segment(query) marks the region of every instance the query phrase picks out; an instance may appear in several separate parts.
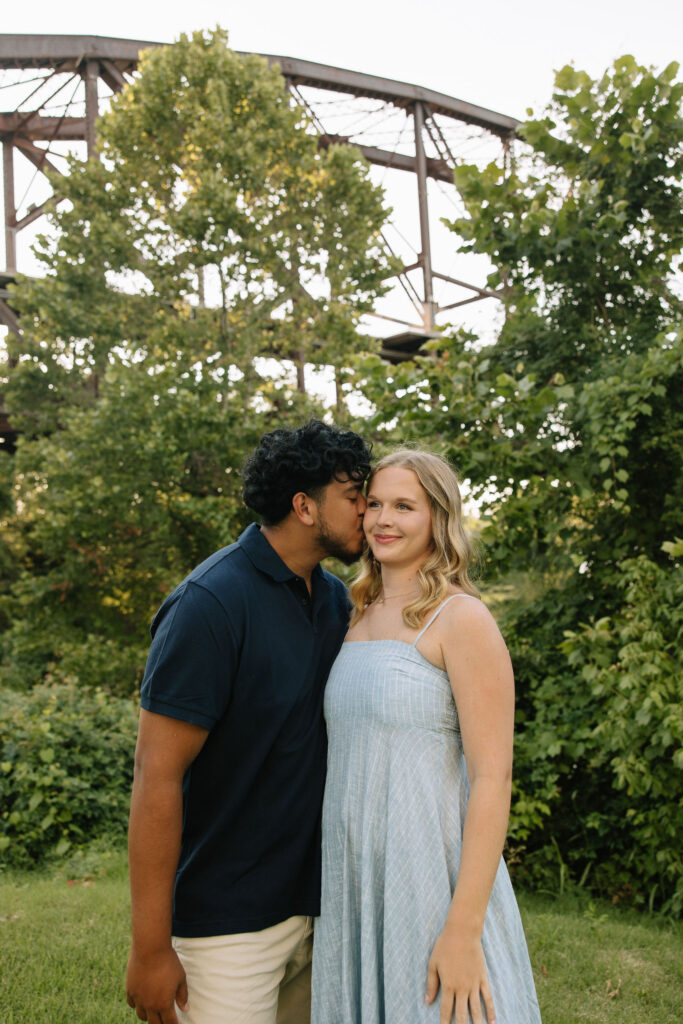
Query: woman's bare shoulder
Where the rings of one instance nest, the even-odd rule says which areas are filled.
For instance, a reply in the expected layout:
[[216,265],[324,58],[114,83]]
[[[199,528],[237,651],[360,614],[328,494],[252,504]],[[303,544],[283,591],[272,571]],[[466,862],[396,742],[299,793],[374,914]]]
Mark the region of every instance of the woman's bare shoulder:
[[463,632],[480,634],[483,639],[493,636],[500,637],[500,631],[494,617],[481,598],[454,589],[451,595],[454,599],[450,600],[437,619],[437,624],[440,620],[440,631],[461,633]]

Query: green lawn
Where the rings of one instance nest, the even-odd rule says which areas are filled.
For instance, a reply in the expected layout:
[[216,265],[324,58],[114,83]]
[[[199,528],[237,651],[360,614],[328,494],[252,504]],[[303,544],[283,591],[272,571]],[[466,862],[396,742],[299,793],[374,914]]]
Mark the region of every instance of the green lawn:
[[94,873],[71,878],[64,874],[12,873],[0,875],[0,959],[2,979],[0,986],[0,1023],[9,1024],[111,1024],[127,1021],[131,1024],[138,1019],[125,1002],[123,984],[128,938],[128,894],[125,856],[117,853],[84,868]]
[[[128,897],[124,854],[102,854],[74,863],[70,872],[0,875],[0,1024],[133,1024],[137,1019],[124,1001],[123,981],[128,939]],[[683,935],[680,927],[659,919],[568,896],[558,900],[521,893],[520,903],[525,923],[544,1024],[678,1024],[683,1016]]]
[[675,1024],[679,1024],[683,1016],[683,932],[680,926],[642,913],[619,910],[608,904],[569,897],[554,899],[520,892],[519,896],[544,1024]]

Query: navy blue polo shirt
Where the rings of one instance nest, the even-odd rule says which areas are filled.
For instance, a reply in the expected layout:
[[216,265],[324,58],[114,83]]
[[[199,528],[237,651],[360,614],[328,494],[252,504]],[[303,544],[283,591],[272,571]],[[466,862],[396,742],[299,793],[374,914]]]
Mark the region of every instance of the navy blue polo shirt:
[[349,610],[347,592],[341,581],[317,566],[312,575],[312,598],[304,582],[287,567],[254,524],[231,545],[215,553],[195,569],[163,603],[152,624],[152,642],[142,685],[141,704],[146,710],[190,722],[210,730],[204,746],[184,777],[182,844],[174,891],[173,934],[186,938],[261,930],[295,915],[319,914],[320,864],[320,818],[326,762],[326,737],[322,711],[324,684],[347,629]]

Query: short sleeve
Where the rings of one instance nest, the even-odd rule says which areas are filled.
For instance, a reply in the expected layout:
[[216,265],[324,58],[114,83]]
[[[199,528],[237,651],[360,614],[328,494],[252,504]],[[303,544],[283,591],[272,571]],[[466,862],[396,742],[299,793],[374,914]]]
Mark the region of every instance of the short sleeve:
[[239,652],[228,615],[219,601],[204,587],[188,582],[181,590],[172,595],[156,615],[152,628],[153,636],[141,689],[141,706],[146,710],[211,729],[227,710],[238,665]]

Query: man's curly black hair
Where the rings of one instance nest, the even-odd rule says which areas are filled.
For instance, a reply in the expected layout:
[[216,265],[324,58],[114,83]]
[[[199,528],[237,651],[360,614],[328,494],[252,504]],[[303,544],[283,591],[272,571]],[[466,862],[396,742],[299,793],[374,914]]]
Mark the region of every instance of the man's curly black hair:
[[344,478],[363,483],[370,473],[370,448],[360,436],[355,433],[314,419],[294,430],[279,429],[266,434],[261,439],[259,445],[248,458],[243,469],[243,499],[248,507],[259,514],[264,525],[273,526],[281,522],[292,510],[292,497],[301,490],[319,501],[325,487],[335,479]]

